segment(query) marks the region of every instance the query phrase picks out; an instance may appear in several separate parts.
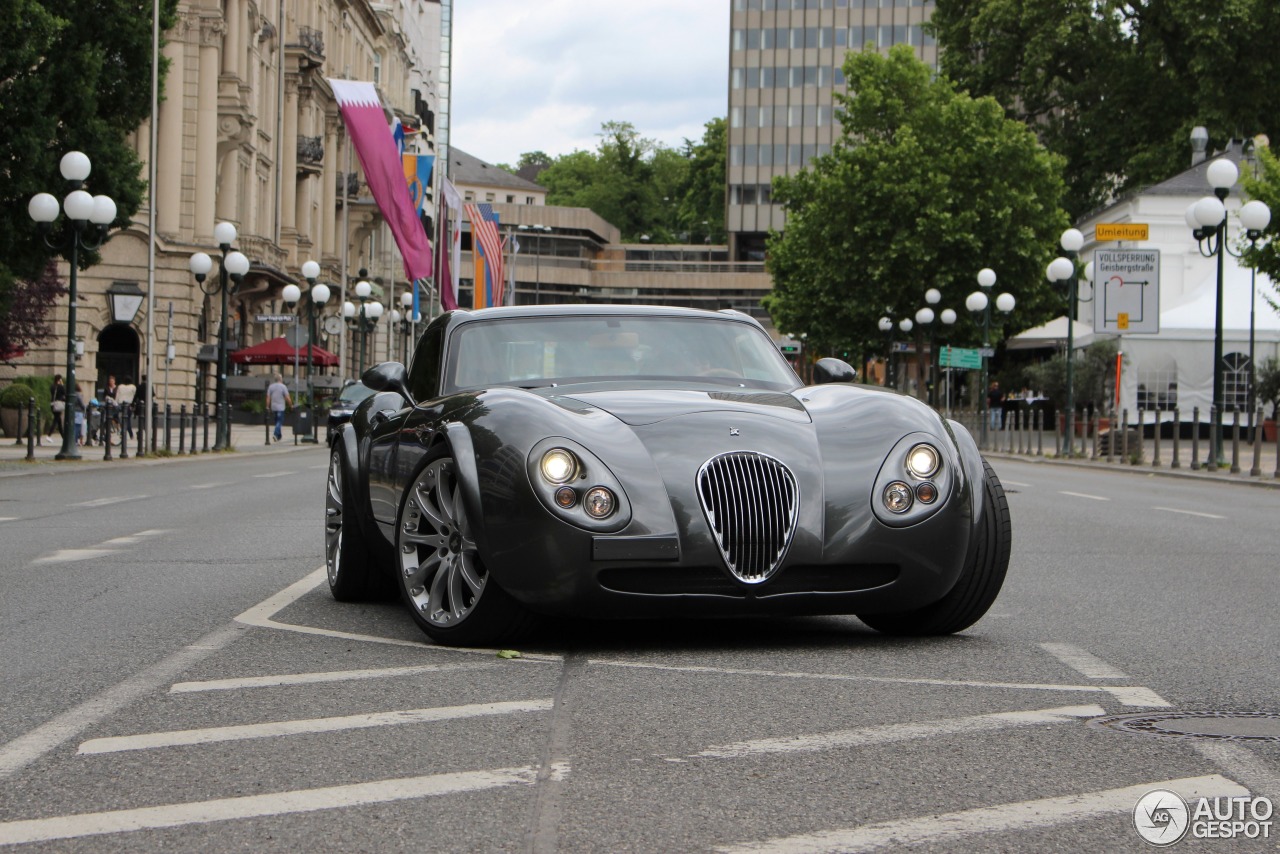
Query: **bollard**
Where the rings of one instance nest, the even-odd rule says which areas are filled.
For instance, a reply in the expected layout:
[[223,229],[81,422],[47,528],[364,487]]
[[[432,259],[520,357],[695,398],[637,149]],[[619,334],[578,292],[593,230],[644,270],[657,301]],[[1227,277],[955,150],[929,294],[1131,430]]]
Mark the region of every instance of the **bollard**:
[[263,416],[265,436],[265,444],[269,446],[271,443],[271,414],[269,410],[264,410]]
[[1087,459],[1087,455],[1086,451],[1090,421],[1086,411],[1082,411],[1082,428],[1080,437],[1079,452],[1078,456],[1082,459]]
[[171,425],[171,419],[172,411],[171,404],[166,403],[164,409],[164,449],[166,453],[171,452],[171,445],[172,436]]
[[[1275,478],[1280,479],[1280,429],[1277,429],[1276,434],[1276,465],[1274,475]],[[1280,416],[1280,412],[1273,412],[1273,415]]]
[[1043,410],[1036,410],[1035,415],[1036,445],[1036,456],[1043,457]]
[[1207,471],[1215,471],[1222,461],[1218,456],[1217,441],[1221,440],[1221,433],[1220,414],[1215,403],[1210,405],[1209,412],[1209,438],[1210,446],[1204,466]]
[[[120,451],[119,458],[122,460],[130,458],[128,453],[130,433],[132,426],[132,404],[128,404],[120,409],[121,432],[120,433]],[[126,425],[130,428],[126,430]]]
[[207,404],[202,407],[203,422],[203,438],[202,451],[206,453],[209,451],[209,425],[210,417]]
[[1193,410],[1192,451],[1191,470],[1195,471],[1200,469],[1199,452],[1199,408],[1197,405]]
[[185,404],[181,404],[179,410],[179,435],[178,454],[183,456],[186,452],[186,409]]
[[1180,414],[1180,410],[1176,408],[1173,411],[1172,456],[1170,467],[1174,469],[1180,468],[1180,431],[1181,427]]
[[137,445],[135,457],[139,458],[144,455],[145,447],[145,421],[139,417],[139,422],[136,429]]
[[154,454],[158,445],[157,439],[160,425],[159,410],[159,406],[157,402],[153,401],[151,405],[152,407],[152,429],[150,438],[149,451]]
[[1160,433],[1161,429],[1160,418],[1160,412],[1157,408],[1154,413],[1155,420],[1154,423],[1153,435],[1154,441],[1152,467],[1157,468],[1161,466],[1161,452]]
[[1113,406],[1108,412],[1108,434],[1106,459],[1109,464],[1114,462],[1115,457],[1116,433],[1117,424],[1115,411]]
[[1253,424],[1252,440],[1253,448],[1253,458],[1250,473],[1250,477],[1259,477],[1261,474],[1261,434],[1263,418],[1262,415],[1262,408],[1258,407]]
[[189,456],[197,454],[197,429],[198,417],[196,404],[193,403],[189,416],[190,438],[190,442],[188,452]]
[[111,418],[114,406],[109,399],[104,406],[103,431],[103,442],[105,449],[103,458],[105,462],[112,460],[111,436]]
[[1241,473],[1240,460],[1240,440],[1241,436],[1240,425],[1240,414],[1238,409],[1233,412],[1232,449],[1232,461],[1230,469],[1230,473],[1237,474]]
[[34,424],[35,398],[32,395],[29,399],[27,411],[27,449],[26,460],[34,460],[34,439],[35,435]]
[[1102,420],[1102,413],[1100,409],[1095,409],[1093,423],[1092,448],[1091,459],[1097,461],[1100,457],[1100,440]]
[[1121,425],[1121,464],[1127,463],[1129,457],[1128,440],[1128,410],[1126,408],[1122,410]]

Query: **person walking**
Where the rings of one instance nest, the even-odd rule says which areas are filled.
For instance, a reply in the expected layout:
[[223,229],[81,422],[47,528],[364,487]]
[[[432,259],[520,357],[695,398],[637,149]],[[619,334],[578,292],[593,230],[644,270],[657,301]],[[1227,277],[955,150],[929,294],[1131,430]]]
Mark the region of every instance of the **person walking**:
[[997,381],[992,381],[987,392],[987,400],[989,412],[989,429],[1000,430],[1003,422],[1003,407],[1004,397]]
[[279,442],[282,437],[282,429],[286,410],[292,406],[292,401],[288,389],[283,383],[281,374],[277,373],[273,375],[273,381],[266,390],[266,406],[274,415],[274,441]]
[[58,432],[60,436],[64,436],[65,426],[65,413],[67,406],[67,390],[62,374],[55,374],[52,392],[51,408],[53,415],[53,426]]

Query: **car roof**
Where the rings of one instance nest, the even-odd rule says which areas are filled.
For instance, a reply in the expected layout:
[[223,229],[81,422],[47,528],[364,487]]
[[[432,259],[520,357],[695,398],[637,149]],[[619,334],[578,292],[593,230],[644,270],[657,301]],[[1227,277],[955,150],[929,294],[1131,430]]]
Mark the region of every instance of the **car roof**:
[[494,320],[508,318],[574,316],[659,317],[715,319],[726,321],[744,322],[763,328],[755,318],[746,313],[731,309],[717,311],[669,306],[630,304],[556,304],[547,305],[505,306],[472,310],[460,309],[440,315],[434,322],[443,322],[451,326],[478,320]]

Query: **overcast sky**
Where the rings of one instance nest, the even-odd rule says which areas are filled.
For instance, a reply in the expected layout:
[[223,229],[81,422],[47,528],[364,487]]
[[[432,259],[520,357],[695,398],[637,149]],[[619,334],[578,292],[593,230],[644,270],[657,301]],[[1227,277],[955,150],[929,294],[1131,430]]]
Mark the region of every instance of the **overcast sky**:
[[645,137],[676,148],[686,139],[700,140],[707,120],[726,115],[730,2],[725,0],[456,0],[454,6],[451,144],[487,162],[515,164],[522,153],[541,150],[554,157],[577,150],[595,150],[601,125],[607,121],[629,121]]

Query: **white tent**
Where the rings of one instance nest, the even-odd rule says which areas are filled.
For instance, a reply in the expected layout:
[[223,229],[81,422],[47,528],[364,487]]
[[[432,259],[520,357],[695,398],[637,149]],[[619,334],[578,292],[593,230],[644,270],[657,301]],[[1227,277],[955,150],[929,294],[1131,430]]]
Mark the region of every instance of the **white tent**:
[[[1067,343],[1068,321],[1065,315],[1011,337],[1007,343],[1007,349],[1014,350],[1048,348],[1064,349]],[[1072,333],[1072,342],[1075,349],[1085,348],[1096,339],[1091,324],[1076,319]]]

